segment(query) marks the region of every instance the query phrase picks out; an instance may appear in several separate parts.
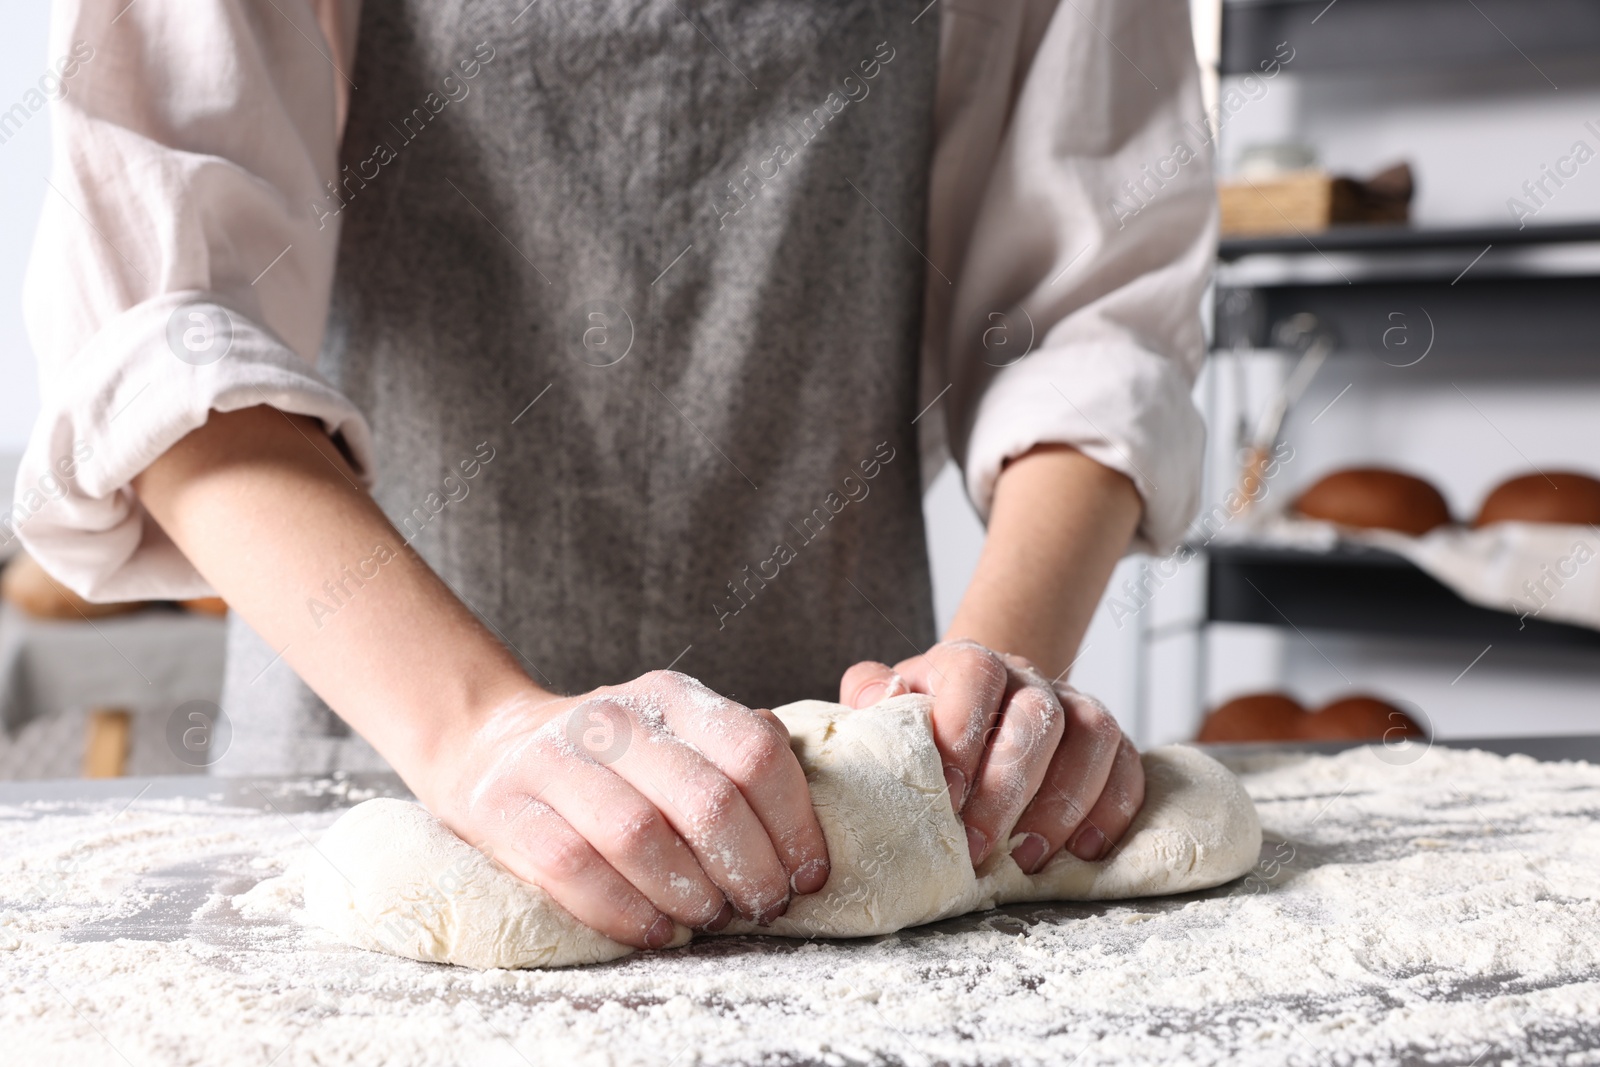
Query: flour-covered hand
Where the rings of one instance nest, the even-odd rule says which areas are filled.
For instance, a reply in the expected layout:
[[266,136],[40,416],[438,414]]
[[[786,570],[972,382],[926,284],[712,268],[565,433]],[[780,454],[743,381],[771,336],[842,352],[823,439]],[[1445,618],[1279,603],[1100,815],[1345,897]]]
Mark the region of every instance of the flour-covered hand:
[[782,724],[770,711],[746,708],[677,672],[659,671],[571,698],[533,692],[504,703],[443,756],[449,780],[424,800],[458,836],[491,852],[512,873],[543,888],[583,923],[622,943],[654,949],[672,941],[676,923],[693,928],[719,930],[736,916],[765,923],[784,913],[792,893],[816,893],[829,877],[827,849],[802,772]]
[[1138,754],[1100,702],[1062,683],[1053,683],[1024,658],[991,651],[974,641],[947,641],[893,666],[867,661],[849,668],[841,681],[841,702],[860,708],[901,693],[920,692],[932,695],[934,738],[945,760],[945,775],[953,805],[962,817],[974,866],[982,863],[998,845],[1022,835],[1012,851],[1013,860],[1028,874],[1040,869],[1064,847],[1083,860],[1100,860],[1120,840],[1143,801],[1144,777]]

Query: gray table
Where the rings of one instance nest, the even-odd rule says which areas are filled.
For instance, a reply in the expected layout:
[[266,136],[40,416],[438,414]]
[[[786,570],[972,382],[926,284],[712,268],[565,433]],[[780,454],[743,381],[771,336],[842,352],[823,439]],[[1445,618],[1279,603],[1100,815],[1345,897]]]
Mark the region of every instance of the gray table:
[[[366,795],[407,796],[393,775],[350,775],[320,780],[169,778],[142,780],[0,783],[0,831],[8,820],[82,819],[89,837],[121,825],[132,842],[138,820],[165,812],[226,813],[244,829],[229,842],[154,862],[138,875],[129,906],[66,930],[61,948],[26,960],[95,1031],[76,1034],[91,1063],[98,1038],[104,1062],[150,1062],[150,1049],[180,1048],[196,1062],[224,1061],[231,1032],[249,1036],[271,1019],[259,1040],[267,1054],[287,1033],[277,1064],[336,1062],[358,1041],[375,1062],[616,1062],[784,1064],[1106,1062],[1349,1062],[1348,1049],[1312,1035],[1333,1016],[1383,1009],[1383,981],[1351,998],[1259,995],[1240,1005],[1170,1006],[1156,1022],[1139,1016],[1016,1018],[1031,989],[1047,986],[1064,962],[1103,953],[1125,961],[1175,938],[1207,939],[1217,930],[1193,917],[1216,905],[1238,906],[1235,922],[1279,887],[1275,876],[1178,897],[1128,902],[1013,906],[886,937],[811,945],[754,938],[702,940],[681,950],[571,971],[478,974],[326,945],[288,923],[256,920],[227,902],[259,880],[253,840],[276,831],[278,848],[312,838],[338,811]],[[1355,1059],[1399,1063],[1600,1062],[1600,997],[1595,995],[1596,1020],[1581,1018],[1493,1038],[1484,1048],[1395,1043]],[[122,1017],[95,967],[66,949],[97,944],[131,956],[150,951],[150,973],[190,975],[189,953],[206,961],[205,981],[161,979],[194,1005],[183,1019]],[[1298,866],[1358,865],[1393,853],[1388,833],[1359,837],[1364,819],[1351,814],[1335,833],[1301,847]],[[1440,742],[1549,759],[1600,759],[1600,736]],[[1418,1005],[1440,1007],[1457,998],[1503,998],[1519,979],[1508,975],[1466,983]],[[1342,750],[1342,745],[1214,747],[1223,762],[1258,761],[1263,754]],[[948,1029],[929,1032],[924,1019],[895,1007],[931,999],[954,1005]],[[672,1036],[641,1052],[627,1037],[654,1033],[671,1010],[684,1016]],[[261,1002],[242,1015],[216,988],[233,984]],[[1571,989],[1600,988],[1600,959],[1592,971],[1569,976]],[[829,1052],[807,1051],[808,1028],[829,1035]],[[1262,863],[1280,855],[1285,840],[1269,832]],[[51,993],[39,992],[44,1008],[20,1019],[31,1026],[50,1013]],[[395,1044],[407,1024],[434,1037]],[[0,989],[12,962],[0,951]],[[1405,831],[1442,837],[1447,831],[1422,827]]]

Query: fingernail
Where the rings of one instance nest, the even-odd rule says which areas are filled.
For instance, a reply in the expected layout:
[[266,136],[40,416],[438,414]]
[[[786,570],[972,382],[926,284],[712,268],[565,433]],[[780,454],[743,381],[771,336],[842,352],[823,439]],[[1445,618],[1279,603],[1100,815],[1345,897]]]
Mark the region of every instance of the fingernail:
[[1025,874],[1034,874],[1042,866],[1048,846],[1048,840],[1036,833],[1029,832],[1022,835],[1023,839],[1011,852],[1012,859]]
[[787,912],[791,898],[785,897],[761,913],[756,920],[759,926],[767,926]]
[[953,810],[959,813],[965,798],[966,778],[957,767],[946,765],[943,770]]
[[675,926],[671,919],[663,915],[658,917],[646,933],[645,938],[647,949],[658,949],[671,942],[675,935]]
[[715,933],[727,927],[734,917],[734,910],[730,904],[725,901],[715,917],[701,928],[706,932]]
[[1093,862],[1099,860],[1106,850],[1108,843],[1104,835],[1093,825],[1085,825],[1078,832],[1069,844],[1068,848],[1071,853],[1084,861]]
[[854,703],[857,708],[870,706],[882,700],[888,691],[888,684],[881,682],[874,682],[863,687],[857,692]]
[[808,895],[820,891],[827,882],[830,872],[830,865],[826,860],[815,859],[804,864],[791,875],[790,884],[793,892],[800,895]]
[[988,846],[988,839],[983,833],[968,825],[966,831],[971,859],[974,866],[978,865]]

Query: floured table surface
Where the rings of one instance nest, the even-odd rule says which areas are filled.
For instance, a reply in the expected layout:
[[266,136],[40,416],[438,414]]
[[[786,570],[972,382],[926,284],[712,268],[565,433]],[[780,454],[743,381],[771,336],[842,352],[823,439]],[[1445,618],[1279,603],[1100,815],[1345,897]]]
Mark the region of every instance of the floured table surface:
[[1266,836],[1259,868],[1241,881],[1199,894],[1112,904],[1016,906],[881,938],[828,943],[755,938],[712,939],[591,968],[536,972],[476,972],[347,949],[294,921],[288,895],[252,888],[276,875],[346,807],[374,795],[404,795],[392,778],[243,782],[196,779],[0,786],[0,1061],[34,1064],[706,1064],[1342,1063],[1600,1063],[1600,767],[1434,748],[1429,751],[1229,754],[1257,802]]

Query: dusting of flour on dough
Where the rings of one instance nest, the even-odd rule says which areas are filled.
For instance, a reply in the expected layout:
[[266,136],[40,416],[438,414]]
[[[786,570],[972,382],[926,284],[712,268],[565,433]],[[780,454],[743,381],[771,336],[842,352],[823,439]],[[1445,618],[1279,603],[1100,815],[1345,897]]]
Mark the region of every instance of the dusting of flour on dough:
[[[914,693],[858,710],[810,700],[774,709],[788,729],[828,845],[832,874],[822,892],[794,899],[786,915],[766,927],[737,920],[723,934],[764,933],[797,937],[858,937],[889,933],[945,918],[1019,901],[1112,899],[1205,889],[1245,874],[1256,861],[1262,837],[1249,797],[1225,768],[1193,749],[1174,746],[1145,755],[1146,802],[1116,850],[1105,862],[1086,863],[1063,850],[1035,876],[1022,873],[1004,848],[973,871],[961,821],[953,812],[931,726],[932,698]],[[556,967],[613,960],[631,951],[583,926],[547,894],[499,868],[415,804],[379,798],[354,808],[330,829],[304,870],[306,911],[314,922],[351,944],[423,960],[477,967]],[[728,856],[721,865],[739,877]]]

